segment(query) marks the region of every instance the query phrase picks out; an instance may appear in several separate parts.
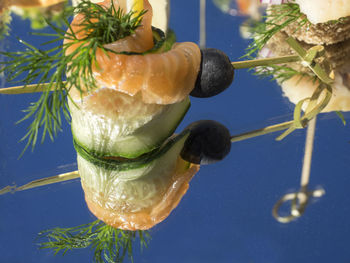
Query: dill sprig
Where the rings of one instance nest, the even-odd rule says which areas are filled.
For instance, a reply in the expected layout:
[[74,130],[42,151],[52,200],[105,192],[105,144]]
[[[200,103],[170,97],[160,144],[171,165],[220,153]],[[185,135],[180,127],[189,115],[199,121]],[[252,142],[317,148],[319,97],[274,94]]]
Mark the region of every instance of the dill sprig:
[[131,35],[139,26],[141,21],[141,17],[145,14],[145,10],[135,16],[133,11],[129,12],[128,14],[124,14],[122,9],[118,8],[116,11],[112,0],[111,4],[111,8],[107,8],[101,5],[93,4],[89,1],[84,1],[76,7],[76,12],[83,14],[83,20],[80,25],[87,34],[87,39],[93,39],[101,45],[111,43],[117,40],[125,37]]
[[279,5],[271,5],[267,11],[267,15],[265,16],[263,21],[256,24],[252,30],[253,34],[253,42],[249,44],[246,50],[244,57],[254,57],[276,33],[280,31],[292,23],[297,22],[299,26],[294,30],[296,31],[308,23],[310,23],[308,20],[300,10],[299,5],[292,3],[286,3]]
[[64,254],[69,250],[86,248],[90,247],[94,252],[94,262],[99,263],[105,263],[103,262],[113,263],[122,262],[126,256],[133,262],[133,244],[138,234],[141,248],[147,247],[150,236],[149,231],[126,231],[114,228],[96,219],[96,221],[76,227],[68,228],[56,228],[40,232],[39,237],[47,238],[47,242],[40,243],[39,246],[42,249],[51,249],[55,251],[55,254],[62,252]]
[[[293,23],[297,23],[296,32],[302,27],[310,23],[303,13],[302,14],[298,5],[292,2],[279,5],[272,5],[268,8],[267,13],[263,20],[256,23],[251,30],[253,37],[252,36],[253,41],[249,45],[246,50],[244,57],[255,58],[258,54],[273,36],[284,28]],[[277,80],[281,82],[289,79],[298,74],[307,75],[291,68],[286,64],[279,64],[277,65],[272,65],[259,67],[255,69],[254,75],[262,77],[272,77],[272,80]]]
[[[25,116],[18,123],[31,118],[32,122],[29,126],[26,134],[20,141],[27,141],[21,156],[30,145],[33,151],[38,138],[39,131],[42,130],[41,142],[45,140],[46,133],[53,140],[57,133],[62,128],[61,111],[69,122],[69,117],[67,105],[67,97],[70,90],[76,87],[82,94],[83,88],[92,89],[96,87],[92,69],[93,65],[98,66],[96,60],[96,50],[100,49],[106,52],[112,50],[106,49],[103,45],[131,35],[140,25],[144,11],[134,15],[134,11],[125,14],[120,8],[116,9],[112,0],[109,8],[84,0],[76,7],[67,9],[65,13],[66,17],[62,20],[68,31],[47,21],[48,25],[53,29],[54,33],[37,33],[37,35],[53,38],[41,45],[46,46],[54,43],[59,45],[47,50],[40,49],[22,40],[19,41],[25,46],[25,51],[13,52],[0,52],[8,59],[4,62],[0,62],[4,66],[0,68],[0,73],[5,72],[7,81],[15,83],[22,82],[25,86],[36,82],[38,87],[46,85],[39,100],[32,103],[25,111]],[[85,37],[78,38],[68,22],[68,17],[79,13],[83,15],[80,31],[88,32]],[[69,54],[67,50],[74,45],[75,50]]]

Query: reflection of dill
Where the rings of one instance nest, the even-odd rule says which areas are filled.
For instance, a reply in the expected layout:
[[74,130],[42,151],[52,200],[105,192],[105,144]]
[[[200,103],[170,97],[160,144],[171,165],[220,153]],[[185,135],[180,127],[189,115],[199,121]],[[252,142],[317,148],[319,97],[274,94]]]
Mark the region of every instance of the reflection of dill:
[[39,237],[44,237],[48,239],[48,241],[39,244],[41,249],[49,248],[54,250],[56,254],[60,252],[64,254],[69,250],[91,247],[94,251],[94,262],[99,263],[109,262],[108,263],[122,262],[126,256],[133,262],[132,252],[133,254],[133,243],[138,235],[140,242],[141,248],[146,247],[150,238],[148,231],[126,231],[114,228],[98,220],[93,222],[79,226],[70,228],[56,228],[39,233]]

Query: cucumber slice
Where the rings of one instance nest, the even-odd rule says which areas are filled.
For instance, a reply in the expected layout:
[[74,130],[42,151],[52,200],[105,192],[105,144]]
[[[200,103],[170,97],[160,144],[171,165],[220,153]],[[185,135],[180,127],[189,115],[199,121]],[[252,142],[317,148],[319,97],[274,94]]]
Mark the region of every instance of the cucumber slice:
[[144,116],[145,121],[134,125],[127,125],[128,130],[122,133],[120,131],[121,129],[117,122],[100,116],[91,116],[91,114],[79,109],[74,105],[70,103],[70,109],[72,117],[72,131],[74,139],[77,143],[81,145],[97,156],[114,156],[128,158],[135,158],[145,153],[149,152],[158,147],[171,135],[182,120],[190,106],[190,101],[188,97],[183,102],[165,106],[161,113],[153,118],[149,116]]
[[180,170],[185,171],[189,168],[189,163],[181,160],[180,169],[178,164],[179,160],[179,155],[189,134],[189,130],[184,132],[170,139],[161,147],[151,153],[134,160],[105,159],[94,156],[80,146],[76,144],[79,172],[86,199],[98,204],[99,206],[109,210],[120,211],[123,213],[133,213],[153,207],[163,200],[165,194],[174,182],[174,174]]

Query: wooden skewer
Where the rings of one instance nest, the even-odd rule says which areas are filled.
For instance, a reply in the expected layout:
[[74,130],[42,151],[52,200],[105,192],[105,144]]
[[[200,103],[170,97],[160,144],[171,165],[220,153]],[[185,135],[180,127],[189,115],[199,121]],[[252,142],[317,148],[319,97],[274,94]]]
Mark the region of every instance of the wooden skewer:
[[305,145],[305,151],[304,155],[302,171],[301,180],[301,188],[304,188],[308,187],[311,170],[312,157],[314,141],[316,125],[316,117],[310,121],[307,130]]
[[302,59],[297,55],[287,55],[285,56],[273,57],[269,58],[265,58],[249,60],[231,62],[232,66],[236,69],[251,68],[261,66],[267,66],[277,64],[281,64],[295,62],[302,61]]
[[79,174],[78,171],[73,171],[71,172],[65,173],[53,176],[40,179],[32,181],[24,185],[18,187],[14,186],[7,186],[1,189],[0,190],[0,195],[1,195],[12,192],[13,193],[19,191],[21,191],[39,187],[51,184],[62,182],[79,178]]
[[[49,84],[50,83],[44,83],[39,85],[37,84],[32,84],[24,86],[25,85],[5,88],[1,88],[0,90],[0,94],[9,94],[13,95],[18,94],[24,94],[31,93],[42,92],[46,90]],[[65,83],[65,82],[66,81],[62,82]]]
[[200,40],[199,42],[200,48],[205,48],[206,46],[206,0],[200,0]]
[[[289,193],[285,195],[277,202],[273,208],[272,214],[277,221],[281,223],[288,223],[300,217],[305,211],[307,205],[308,205],[311,198],[316,197],[318,198],[325,194],[324,189],[308,190],[308,186],[310,177],[311,165],[316,123],[316,117],[310,121],[307,131],[305,146],[305,150],[303,164],[301,179],[300,184],[300,191],[293,193]],[[287,202],[291,202],[291,210],[289,215],[280,215],[279,211],[282,205]]]

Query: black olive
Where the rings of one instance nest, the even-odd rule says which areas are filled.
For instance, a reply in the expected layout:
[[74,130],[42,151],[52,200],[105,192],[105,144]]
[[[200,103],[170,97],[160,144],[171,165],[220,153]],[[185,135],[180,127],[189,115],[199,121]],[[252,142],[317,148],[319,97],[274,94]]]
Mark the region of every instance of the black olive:
[[226,155],[230,152],[231,146],[231,138],[229,130],[223,125],[215,121],[209,120],[202,120],[193,123],[189,125],[186,129],[190,129],[190,134],[186,140],[183,148],[180,154],[183,159],[189,162],[197,164],[211,164],[224,159]]
[[190,94],[191,96],[196,97],[202,98],[211,97],[216,95],[220,93],[226,89],[230,86],[233,80],[234,76],[234,69],[232,65],[230,60],[225,53],[217,49],[211,48],[201,49],[201,55],[202,57],[200,69],[194,88]]

